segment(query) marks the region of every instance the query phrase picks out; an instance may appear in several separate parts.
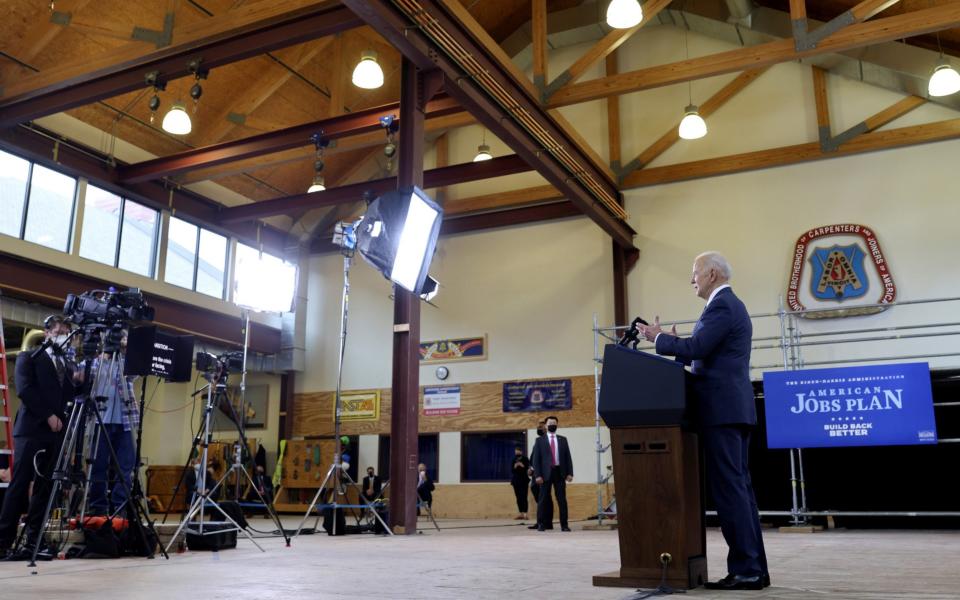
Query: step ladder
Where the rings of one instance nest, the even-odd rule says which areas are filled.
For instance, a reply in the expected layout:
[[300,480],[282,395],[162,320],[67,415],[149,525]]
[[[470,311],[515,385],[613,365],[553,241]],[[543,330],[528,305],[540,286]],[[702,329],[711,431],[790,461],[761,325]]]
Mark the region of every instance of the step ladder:
[[[12,474],[13,462],[14,458],[13,453],[14,446],[12,432],[12,421],[10,415],[10,404],[8,384],[7,354],[3,331],[3,321],[2,298],[0,298],[0,404],[2,404],[2,411],[0,411],[0,424],[5,435],[5,444],[0,449],[0,455],[9,455],[8,466]],[[0,481],[0,488],[6,488],[10,484]]]

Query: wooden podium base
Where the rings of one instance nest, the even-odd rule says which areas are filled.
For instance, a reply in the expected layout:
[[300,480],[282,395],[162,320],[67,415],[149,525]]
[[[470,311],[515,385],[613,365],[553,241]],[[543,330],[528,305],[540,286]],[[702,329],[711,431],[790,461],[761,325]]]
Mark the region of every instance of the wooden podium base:
[[[614,571],[593,576],[592,582],[594,586],[603,587],[655,588],[661,585],[661,573],[651,569],[629,569],[625,575],[622,570]],[[688,560],[688,578],[676,577],[676,569],[669,569],[665,584],[676,589],[692,589],[703,586],[707,578],[707,563],[705,557],[699,557]]]

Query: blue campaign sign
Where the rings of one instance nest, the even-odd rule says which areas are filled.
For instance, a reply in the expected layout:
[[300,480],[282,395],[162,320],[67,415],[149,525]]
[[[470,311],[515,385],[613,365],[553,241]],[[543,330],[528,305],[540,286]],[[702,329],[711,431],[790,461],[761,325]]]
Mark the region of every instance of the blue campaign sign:
[[937,441],[928,363],[903,363],[899,364],[773,372],[766,372],[763,379],[768,448],[792,448],[933,444]]

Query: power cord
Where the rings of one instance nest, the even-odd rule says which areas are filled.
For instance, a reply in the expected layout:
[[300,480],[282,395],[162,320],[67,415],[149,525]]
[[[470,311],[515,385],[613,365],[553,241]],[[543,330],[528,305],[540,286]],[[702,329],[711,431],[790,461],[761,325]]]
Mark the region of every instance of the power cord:
[[649,590],[638,589],[636,593],[622,600],[641,600],[662,595],[685,594],[687,590],[681,590],[675,589],[666,584],[668,566],[672,561],[672,555],[665,552],[660,554],[661,572],[661,578],[660,583],[656,588]]

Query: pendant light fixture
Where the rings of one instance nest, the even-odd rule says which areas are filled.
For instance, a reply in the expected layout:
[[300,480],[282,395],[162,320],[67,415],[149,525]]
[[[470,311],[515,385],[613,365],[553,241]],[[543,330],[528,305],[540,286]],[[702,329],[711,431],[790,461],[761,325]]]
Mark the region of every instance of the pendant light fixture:
[[360,61],[355,68],[352,75],[352,81],[355,86],[365,89],[375,89],[381,87],[384,82],[384,74],[377,60],[377,53],[371,50],[367,50],[362,52]]
[[178,101],[173,104],[171,108],[164,117],[161,125],[163,130],[174,135],[184,135],[189,134],[192,130],[192,123],[183,103]]
[[325,165],[322,157],[325,147],[329,144],[329,140],[325,139],[319,132],[310,137],[315,145],[316,151],[314,166],[315,173],[311,185],[307,188],[307,193],[321,192],[326,190],[325,181],[324,177],[322,173]]
[[937,42],[940,53],[938,62],[938,66],[934,69],[928,82],[928,94],[932,97],[941,97],[951,95],[960,91],[960,74],[947,63],[944,56],[940,42],[939,31],[937,34]]
[[481,143],[478,147],[478,151],[476,155],[473,160],[473,162],[479,162],[493,159],[490,148],[485,142],[485,127],[483,130],[483,134]]
[[[694,105],[692,101],[692,81],[688,81],[688,104],[684,111],[684,116],[680,123],[678,132],[679,138],[690,140],[702,138],[707,134],[707,126],[704,119],[699,114],[698,106]],[[689,61],[689,40],[688,42],[689,31],[685,30],[684,36],[686,61]]]
[[612,0],[607,8],[606,15],[606,24],[612,28],[619,29],[628,29],[637,25],[642,21],[643,15],[642,9],[638,0]]

